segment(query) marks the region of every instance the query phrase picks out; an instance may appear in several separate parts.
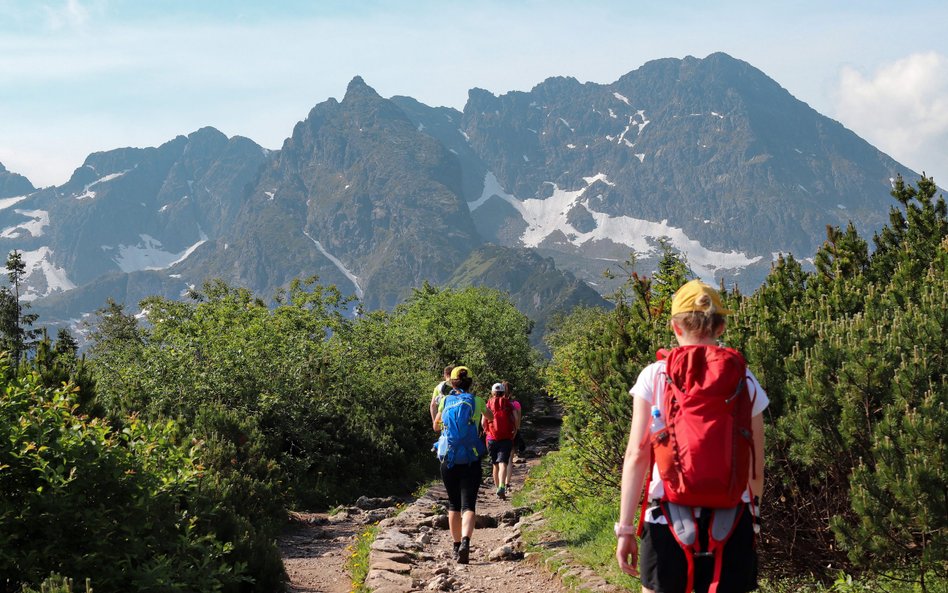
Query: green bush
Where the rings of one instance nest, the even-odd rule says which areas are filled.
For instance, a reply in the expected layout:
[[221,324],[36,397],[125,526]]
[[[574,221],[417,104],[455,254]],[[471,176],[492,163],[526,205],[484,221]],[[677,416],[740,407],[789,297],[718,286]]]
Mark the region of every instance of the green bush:
[[[116,422],[133,412],[152,419],[172,417],[180,420],[197,437],[212,443],[221,426],[197,423],[200,410],[232,411],[259,431],[258,455],[275,463],[273,479],[282,472],[281,485],[261,494],[274,500],[311,507],[324,507],[356,498],[360,493],[410,491],[434,470],[430,448],[433,439],[426,401],[445,364],[462,362],[472,369],[482,390],[498,379],[510,379],[521,395],[536,387],[535,354],[529,344],[530,323],[500,292],[477,288],[454,291],[425,287],[392,313],[376,312],[349,319],[342,315],[346,303],[334,288],[311,283],[294,282],[272,309],[245,290],[232,288],[218,282],[210,283],[188,303],[152,298],[143,303],[151,325],[139,328],[115,305],[101,313],[91,360],[100,398]],[[261,507],[261,515],[248,516],[255,525],[271,523],[280,517]],[[234,509],[258,509],[255,505],[238,504]],[[354,459],[360,471],[352,471]]]
[[462,362],[472,368],[482,387],[502,378],[512,379],[521,394],[535,386],[535,354],[528,344],[529,322],[502,293],[485,289],[439,290],[427,286],[396,311],[363,313],[351,320],[343,314],[348,304],[334,288],[310,282],[295,282],[269,306],[245,290],[211,281],[187,303],[152,297],[143,302],[149,323],[141,327],[114,302],[99,312],[90,359],[100,403],[114,423],[122,426],[130,416],[157,422],[172,417],[190,436],[204,444],[198,457],[205,470],[194,508],[199,528],[232,545],[229,557],[255,578],[245,589],[268,591],[280,589],[283,571],[275,540],[289,506],[319,508],[350,501],[367,492],[378,494],[409,492],[435,472],[436,464],[430,450],[433,437],[427,399],[445,364]]
[[131,417],[121,431],[114,430],[106,421],[77,414],[80,398],[75,387],[45,388],[36,373],[17,379],[0,371],[2,394],[0,398],[0,531],[5,537],[0,553],[0,583],[37,584],[53,571],[74,579],[95,578],[96,591],[219,591],[245,579],[244,567],[230,559],[232,544],[201,528],[201,518],[193,513],[202,471],[196,460],[199,446],[181,442],[174,422],[150,424]]

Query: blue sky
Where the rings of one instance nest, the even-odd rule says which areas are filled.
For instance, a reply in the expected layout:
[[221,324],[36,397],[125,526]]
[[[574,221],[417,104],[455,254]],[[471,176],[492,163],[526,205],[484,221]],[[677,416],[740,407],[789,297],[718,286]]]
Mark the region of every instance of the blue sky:
[[932,174],[941,185],[948,185],[948,39],[943,30],[948,21],[948,2],[929,0],[771,3],[732,0],[723,2],[543,1],[282,1],[0,0],[0,162],[41,186],[63,183],[89,152],[127,146],[154,146],[207,124],[276,149],[314,105],[331,97],[341,98],[350,79],[359,74],[383,96],[409,95],[429,104],[462,108],[469,89],[476,86],[498,93],[528,89],[550,76],[563,75],[605,84],[653,59],[724,52],[753,64],[821,113],[835,118],[907,166]]

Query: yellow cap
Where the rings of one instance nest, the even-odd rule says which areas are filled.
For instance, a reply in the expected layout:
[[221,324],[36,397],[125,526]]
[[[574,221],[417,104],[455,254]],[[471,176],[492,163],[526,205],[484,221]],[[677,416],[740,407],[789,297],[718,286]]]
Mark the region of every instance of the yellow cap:
[[[696,279],[689,282],[680,287],[673,297],[671,313],[672,316],[683,313],[698,311],[727,315],[733,312],[725,308],[718,292],[710,286]],[[707,295],[710,299],[713,306],[711,311],[708,311],[704,308],[698,306],[697,302],[702,295]]]
[[462,371],[468,375],[466,377],[473,378],[468,368],[463,366],[457,366],[452,370],[450,378],[453,379],[457,379],[461,378],[461,373]]

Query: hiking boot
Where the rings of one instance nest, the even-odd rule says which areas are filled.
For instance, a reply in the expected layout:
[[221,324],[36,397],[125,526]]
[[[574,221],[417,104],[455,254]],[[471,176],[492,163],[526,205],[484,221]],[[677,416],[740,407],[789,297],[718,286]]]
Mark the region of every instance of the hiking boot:
[[506,500],[506,489],[504,486],[500,486],[499,488],[498,486],[496,493],[498,497],[502,500]]
[[458,548],[455,559],[458,564],[469,564],[469,554],[470,550],[468,541],[462,540]]
[[458,559],[458,555],[459,549],[461,545],[461,542],[453,542],[453,548],[452,557],[456,562]]

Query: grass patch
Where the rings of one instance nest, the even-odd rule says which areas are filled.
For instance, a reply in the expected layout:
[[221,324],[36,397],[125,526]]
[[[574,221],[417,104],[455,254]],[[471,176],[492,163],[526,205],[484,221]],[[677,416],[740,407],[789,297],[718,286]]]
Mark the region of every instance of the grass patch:
[[[515,494],[513,500],[514,506],[528,506],[541,509],[546,520],[546,528],[555,532],[564,542],[575,560],[589,567],[612,584],[632,590],[640,590],[640,581],[621,572],[615,559],[616,541],[612,526],[618,517],[618,493],[613,497],[590,497],[575,499],[571,505],[547,504],[544,500],[543,491],[550,483],[562,483],[558,478],[558,453],[552,453],[545,456],[539,465],[532,469],[525,481],[523,489]],[[547,559],[556,552],[537,545],[543,531],[527,529],[523,535],[530,551],[543,554]],[[555,570],[562,564],[553,559],[550,567]]]
[[346,568],[350,574],[352,584],[351,593],[370,593],[366,587],[365,582],[369,569],[369,559],[371,544],[374,541],[379,529],[377,525],[373,525],[368,527],[358,534],[354,543],[347,548],[347,553]]

